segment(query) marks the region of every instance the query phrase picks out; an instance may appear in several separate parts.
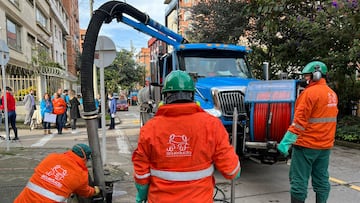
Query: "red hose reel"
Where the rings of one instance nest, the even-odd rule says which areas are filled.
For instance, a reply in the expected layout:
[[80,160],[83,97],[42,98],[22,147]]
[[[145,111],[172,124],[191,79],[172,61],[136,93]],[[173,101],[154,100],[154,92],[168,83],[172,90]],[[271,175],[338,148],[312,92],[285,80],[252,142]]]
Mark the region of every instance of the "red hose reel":
[[[291,120],[291,103],[256,103],[254,107],[254,137],[254,141],[275,141],[280,142],[283,136],[287,130],[290,124]],[[270,122],[267,121],[270,119]]]

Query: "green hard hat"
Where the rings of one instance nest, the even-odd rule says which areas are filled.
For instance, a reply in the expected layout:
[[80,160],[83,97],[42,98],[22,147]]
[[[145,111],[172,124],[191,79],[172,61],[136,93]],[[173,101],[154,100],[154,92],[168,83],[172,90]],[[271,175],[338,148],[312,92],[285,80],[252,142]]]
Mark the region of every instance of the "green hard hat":
[[91,158],[92,151],[90,147],[88,145],[84,144],[80,144],[82,143],[78,144],[77,144],[73,146],[72,151],[77,155],[82,158],[86,158],[83,156],[85,155],[87,160]]
[[190,76],[189,74],[184,71],[178,70],[174,70],[176,71],[172,71],[170,74],[169,73],[165,79],[164,86],[162,90],[162,93],[171,92],[185,91],[190,92],[194,92],[195,90],[194,82]]
[[315,73],[313,72],[317,71],[321,72],[322,75],[324,75],[328,72],[327,67],[323,62],[319,61],[315,61],[308,63],[304,68],[302,71],[302,74],[306,74]]

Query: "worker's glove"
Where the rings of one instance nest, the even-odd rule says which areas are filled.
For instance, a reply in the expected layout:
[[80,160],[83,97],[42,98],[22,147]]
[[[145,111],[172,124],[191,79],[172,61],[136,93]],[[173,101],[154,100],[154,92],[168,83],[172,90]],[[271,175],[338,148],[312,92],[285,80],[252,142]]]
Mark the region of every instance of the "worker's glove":
[[95,190],[94,196],[96,196],[100,194],[101,192],[100,188],[98,187],[100,186],[94,186],[94,190]]
[[295,134],[289,131],[287,131],[284,136],[280,143],[277,146],[278,151],[286,157],[287,157],[289,153],[288,154],[289,148],[290,148],[292,144],[296,142],[298,136]]
[[241,167],[235,178],[233,179],[235,180],[239,178],[240,178],[241,172]]
[[135,183],[135,185],[138,191],[136,195],[136,203],[142,203],[146,201],[147,199],[149,184],[142,185],[140,184]]

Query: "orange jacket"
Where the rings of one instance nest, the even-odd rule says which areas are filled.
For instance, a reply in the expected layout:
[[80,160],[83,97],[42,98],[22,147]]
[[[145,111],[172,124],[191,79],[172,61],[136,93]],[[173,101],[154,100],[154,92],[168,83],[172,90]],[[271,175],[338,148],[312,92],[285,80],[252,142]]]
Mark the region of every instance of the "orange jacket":
[[29,203],[40,202],[45,203],[64,202],[61,198],[68,198],[72,192],[84,197],[88,197],[93,196],[95,192],[94,188],[88,185],[88,170],[86,166],[86,162],[80,157],[71,151],[69,151],[62,154],[51,154],[47,157],[35,168],[34,173],[27,184],[27,185],[15,200],[14,203]]
[[214,166],[225,178],[232,179],[236,176],[240,169],[240,164],[239,159],[229,141],[228,134],[219,119],[210,115],[202,110],[199,106],[194,103],[188,103],[184,104],[169,104],[161,106],[158,110],[155,117],[147,122],[141,129],[137,148],[134,152],[132,158],[134,169],[134,178],[137,184],[150,184],[149,188],[148,199],[149,203],[197,202],[208,203],[213,202],[214,178],[213,176]]
[[296,145],[314,149],[328,149],[333,147],[335,137],[338,108],[337,109],[338,99],[336,93],[331,88],[327,86],[325,79],[321,79],[320,81],[310,83],[300,95],[296,102],[294,120],[288,130],[299,136],[295,144]]
[[59,98],[55,98],[52,100],[53,106],[53,113],[59,115],[64,114],[66,110],[67,106],[65,100],[60,97]]

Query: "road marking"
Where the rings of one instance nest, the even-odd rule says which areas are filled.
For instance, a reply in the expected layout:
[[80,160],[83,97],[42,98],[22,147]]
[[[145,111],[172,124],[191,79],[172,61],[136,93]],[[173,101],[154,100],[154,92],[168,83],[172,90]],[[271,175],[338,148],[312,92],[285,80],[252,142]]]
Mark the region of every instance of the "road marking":
[[122,154],[130,154],[130,152],[127,140],[122,130],[118,130],[119,134],[119,137],[117,138],[116,139],[119,150],[119,153]]
[[49,134],[51,135],[47,135],[40,139],[39,142],[36,143],[31,145],[31,147],[39,147],[43,146],[50,140],[54,137],[54,134]]
[[329,179],[330,181],[338,184],[341,185],[348,187],[355,190],[360,191],[360,187],[356,185],[353,185],[341,180],[331,177]]

